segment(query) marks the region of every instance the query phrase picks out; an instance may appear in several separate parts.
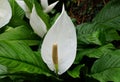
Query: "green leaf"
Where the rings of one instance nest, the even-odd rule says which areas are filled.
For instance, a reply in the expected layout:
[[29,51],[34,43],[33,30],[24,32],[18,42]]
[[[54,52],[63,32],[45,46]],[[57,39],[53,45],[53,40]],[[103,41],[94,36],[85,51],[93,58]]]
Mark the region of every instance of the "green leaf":
[[106,41],[110,42],[116,40],[120,40],[120,37],[118,33],[115,29],[110,29],[105,33]]
[[118,0],[112,0],[107,4],[106,5],[99,13],[100,14],[97,14],[95,18],[93,20],[94,22],[98,21],[96,22],[103,22],[111,20],[119,16],[120,14],[120,12],[117,11],[120,11],[120,1]]
[[30,27],[30,25],[28,25],[28,24],[25,20],[21,19],[18,17],[12,17],[10,22],[9,22],[8,26],[14,27],[18,27],[19,26],[24,25],[28,27]]
[[120,0],[111,0],[100,12],[100,13],[96,15],[96,16],[93,20],[93,22],[102,23],[107,26],[117,29],[119,29],[120,31],[120,11],[119,13],[120,9]]
[[18,26],[20,27],[13,28],[9,27],[8,30],[7,30],[1,34],[0,35],[0,41],[21,41],[25,42],[30,45],[38,45],[39,43],[39,37],[35,34],[34,34],[32,30],[27,28],[26,26]]
[[[83,24],[77,26],[77,33],[78,43],[81,44],[93,44],[102,45],[102,41],[100,39],[102,30],[104,29],[102,28],[98,28],[96,27],[96,23],[90,23],[92,24],[87,23],[83,23]],[[102,37],[104,37],[103,35]]]
[[55,16],[50,19],[51,26],[52,25],[53,25],[58,17],[59,17],[60,13],[57,13]]
[[79,50],[76,56],[75,62],[73,63],[77,64],[80,63],[80,62],[83,57],[83,56],[87,56],[91,58],[100,58],[101,56],[109,53],[113,51],[112,50],[116,49],[115,48],[112,44],[108,44],[103,46],[92,48],[86,48]]
[[15,0],[9,0],[12,8],[12,16],[11,20],[8,25],[12,27],[16,27],[22,25],[24,25],[29,26],[25,20],[23,20],[25,14],[21,7],[17,4]]
[[[86,54],[86,56],[94,58],[100,58],[101,56],[111,52],[116,48],[111,44],[108,44],[97,48],[91,49],[90,49],[87,51],[90,53]],[[90,52],[88,51],[91,50]]]
[[118,33],[115,29],[100,23],[84,23],[82,24],[77,26],[77,32],[78,44],[93,44],[100,45],[105,44],[112,41],[116,40],[120,40],[120,37]]
[[92,23],[84,23],[80,25],[77,26],[77,32],[78,40],[78,44],[96,44],[98,45],[105,44],[112,41],[116,40],[120,40],[120,37],[117,31],[115,30],[120,30],[120,11],[119,13],[120,9],[120,1],[118,0],[111,0],[101,11],[98,15],[97,14],[95,18],[94,18]]
[[[0,79],[0,82],[12,82],[12,80],[8,77]],[[18,82],[20,82],[19,80]]]
[[40,53],[36,52],[38,53],[34,53],[29,47],[26,43],[22,42],[12,42],[0,41],[0,64],[1,64],[7,67],[8,68],[8,72],[10,73],[21,72],[26,72],[30,73],[45,74],[46,76],[50,76],[51,75],[49,70],[45,64],[43,63]]
[[117,51],[111,52],[103,56],[94,63],[92,67],[91,72],[92,72],[90,76],[91,76],[96,79],[100,81],[101,82],[107,82],[108,81],[119,82],[120,80],[119,76],[120,78],[120,50],[115,50]]
[[5,66],[0,64],[0,78],[4,78],[5,76],[2,75],[7,73],[7,67],[5,67]]
[[34,0],[24,0],[24,1],[30,10],[31,11],[32,11],[32,7],[33,7]]
[[72,70],[68,70],[67,72],[71,77],[76,78],[80,78],[80,69],[86,65],[79,65],[77,66]]
[[15,0],[9,0],[10,4],[11,4],[12,12],[12,16],[16,18],[19,17],[17,18],[22,19],[23,18],[25,13],[24,12],[21,8],[16,2]]

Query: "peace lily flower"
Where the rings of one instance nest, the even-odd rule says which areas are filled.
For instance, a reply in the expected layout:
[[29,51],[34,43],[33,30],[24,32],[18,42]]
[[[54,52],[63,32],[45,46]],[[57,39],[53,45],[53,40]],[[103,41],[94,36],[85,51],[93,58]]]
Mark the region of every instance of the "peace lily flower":
[[[51,11],[55,6],[58,2],[59,1],[57,1],[52,4],[48,6],[48,0],[40,0],[40,1],[45,13],[47,13]],[[24,1],[25,0],[16,0],[16,1],[20,7],[24,10],[25,13],[27,18],[30,18],[30,14],[31,14],[30,10]]]
[[55,7],[58,2],[58,1],[55,2],[50,5],[48,5],[48,0],[40,0],[42,6],[44,10],[44,12],[48,13],[49,12]]
[[[30,19],[30,24],[32,27],[32,28],[36,34],[40,36],[41,38],[45,35],[47,31],[47,27],[43,20],[40,18],[36,11],[36,9],[34,5],[33,4],[32,12],[30,12],[30,9],[29,9],[24,1],[25,0],[16,0],[16,1],[21,8],[25,11],[26,15],[26,17]],[[40,1],[44,11],[46,13],[50,12],[55,6],[58,2],[57,0],[55,3],[54,3],[48,6],[48,1],[46,0],[42,0]]]
[[[42,39],[44,35],[45,35],[47,31],[47,27],[43,20],[39,17],[36,11],[36,9],[34,5],[33,6],[32,12],[30,18],[30,23],[35,33],[41,37]],[[55,6],[58,2],[57,0],[55,3],[54,3],[48,6],[48,0],[40,0],[41,2],[41,4],[45,13],[47,13],[51,11]]]
[[41,37],[43,37],[47,31],[47,27],[43,20],[39,17],[36,11],[36,9],[34,5],[32,11],[30,18],[30,23],[35,33]]
[[0,28],[1,28],[9,22],[12,16],[12,10],[10,5],[8,1],[9,0],[0,0]]
[[44,62],[46,63],[50,70],[51,70],[60,75],[61,74],[62,74],[70,68],[70,67],[73,63],[75,59],[76,55],[77,41],[76,37],[76,33],[74,25],[71,20],[69,16],[67,14],[64,8],[64,5],[62,11],[62,12],[58,18],[48,32],[45,37],[42,44],[41,49],[41,55]]
[[43,20],[39,17],[36,11],[35,5],[33,5],[32,12],[30,12],[30,10],[24,1],[25,0],[16,0],[16,1],[21,8],[25,11],[26,17],[30,19],[30,24],[35,33],[41,37],[42,38],[45,34],[47,31],[47,27]]

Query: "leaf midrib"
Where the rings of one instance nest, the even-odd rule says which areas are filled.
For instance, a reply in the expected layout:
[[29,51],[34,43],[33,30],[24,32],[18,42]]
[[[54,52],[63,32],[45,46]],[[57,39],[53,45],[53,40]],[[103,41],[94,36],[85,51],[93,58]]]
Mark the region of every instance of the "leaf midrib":
[[107,68],[102,70],[98,72],[93,73],[91,74],[96,74],[101,73],[108,70],[118,68],[120,68],[120,67],[109,67],[111,68]]
[[[113,17],[104,21],[99,21],[96,23],[105,23],[110,21],[118,17],[120,17],[120,15]],[[95,22],[95,21],[94,20],[94,22]]]
[[8,60],[20,62],[25,64],[33,66],[37,68],[37,69],[41,69],[40,68],[39,66],[34,64],[27,61],[23,61],[18,59],[10,58],[11,57],[0,56],[0,57]]

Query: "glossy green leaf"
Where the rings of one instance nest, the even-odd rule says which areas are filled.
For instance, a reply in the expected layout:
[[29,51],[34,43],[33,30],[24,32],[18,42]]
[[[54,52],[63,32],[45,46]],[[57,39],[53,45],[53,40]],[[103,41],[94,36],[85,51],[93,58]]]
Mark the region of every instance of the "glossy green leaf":
[[44,74],[48,76],[50,76],[51,75],[48,68],[46,66],[43,62],[41,58],[41,57],[40,53],[34,53],[29,47],[26,43],[22,42],[12,42],[0,41],[0,64],[1,64],[7,67],[8,68],[8,72],[10,73],[19,72],[26,72],[31,73]]
[[[77,26],[77,33],[78,43],[81,44],[94,44],[101,45],[102,43],[100,39],[101,35],[100,37],[101,33],[101,30],[102,32],[103,28],[98,28],[96,27],[96,23],[90,23],[92,24],[86,23],[82,24]],[[103,36],[102,35],[102,37],[103,37]]]
[[34,34],[32,30],[27,28],[27,27],[24,26],[20,26],[15,28],[10,27],[8,28],[9,29],[4,32],[0,34],[0,41],[22,41],[28,43],[30,45],[35,45],[39,44],[39,37],[38,36]]
[[115,50],[117,51],[111,52],[103,56],[94,63],[92,67],[91,72],[92,72],[91,75],[93,77],[101,82],[106,82],[108,81],[119,82],[120,80],[119,76],[120,78],[120,72],[119,74],[120,70],[120,50]]
[[116,40],[120,40],[120,37],[118,33],[115,29],[109,29],[108,31],[107,29],[105,33],[106,41],[110,42]]
[[50,19],[50,24],[53,25],[57,19],[59,17],[60,13],[57,13],[55,16]]
[[29,26],[25,20],[23,20],[25,14],[21,7],[17,4],[15,0],[9,0],[10,3],[12,8],[12,17],[8,25],[12,27],[16,27],[22,25],[24,25]]
[[86,65],[79,65],[77,66],[72,70],[68,70],[67,72],[71,77],[76,78],[80,78],[80,69]]
[[120,0],[111,0],[100,12],[100,13],[96,15],[96,16],[93,20],[93,22],[97,22],[102,23],[107,26],[117,29],[119,29],[120,31],[120,11],[119,13],[120,9]]
[[119,17],[120,13],[120,12],[117,11],[120,11],[120,1],[118,0],[112,0],[107,4],[106,4],[104,8],[99,12],[93,20],[95,22],[103,22],[111,20],[116,18]]
[[30,15],[31,11],[30,10],[24,1],[25,0],[16,0],[17,4],[23,9],[27,18],[30,18]]
[[31,12],[32,10],[33,4],[35,0],[23,0],[26,4],[30,10]]
[[14,28],[19,26],[24,25],[28,27],[30,27],[28,23],[24,20],[19,18],[20,17],[12,17],[10,22],[9,22],[8,26],[14,27]]
[[92,48],[85,48],[80,50],[79,49],[77,54],[76,57],[75,62],[73,63],[78,64],[79,64],[81,60],[83,57],[84,56],[86,56],[92,58],[100,58],[101,56],[111,52],[116,48],[111,44],[108,44],[103,46]]
[[6,76],[2,75],[7,73],[7,67],[5,67],[5,66],[0,64],[0,78],[4,78]]
[[110,27],[110,25],[107,26],[103,24],[99,23],[84,23],[82,24],[77,26],[77,32],[78,44],[92,44],[101,45],[107,43],[105,42],[110,42],[116,40],[120,40],[120,37],[118,33],[115,29]]
[[16,2],[15,0],[9,0],[10,4],[11,4],[12,12],[12,19],[13,17],[17,18],[18,16],[19,20],[21,17],[21,20],[24,16],[24,12]]

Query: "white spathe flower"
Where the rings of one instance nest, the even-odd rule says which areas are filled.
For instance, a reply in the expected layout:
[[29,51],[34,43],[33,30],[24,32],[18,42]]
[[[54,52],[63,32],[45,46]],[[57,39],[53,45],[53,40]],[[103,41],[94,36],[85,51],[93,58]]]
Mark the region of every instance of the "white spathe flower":
[[[37,13],[34,5],[33,4],[32,12],[30,12],[30,10],[24,1],[25,0],[16,0],[16,1],[18,4],[24,11],[26,15],[26,17],[30,19],[30,24],[35,33],[41,37],[42,38],[45,34],[47,31],[47,27],[43,20],[41,18]],[[41,0],[41,4],[45,13],[47,13],[51,11],[55,6],[58,2],[57,0],[55,3],[54,3],[48,6],[48,1],[46,0]]]
[[17,4],[23,9],[27,18],[30,18],[30,14],[31,14],[30,10],[24,1],[25,0],[16,0]]
[[40,0],[40,1],[45,13],[47,13],[51,11],[56,5],[59,1],[57,1],[49,5],[48,4],[48,0]]
[[9,0],[0,0],[0,28],[6,25],[10,20],[12,16],[12,10],[10,5],[8,1]]
[[54,24],[50,29],[46,35],[43,41],[41,49],[41,55],[43,60],[51,70],[55,72],[60,75],[61,74],[62,74],[69,69],[71,65],[72,65],[74,61],[76,56],[77,42],[75,27],[70,18],[67,14],[64,8],[64,5],[62,11],[61,15],[58,18]]
[[36,11],[36,9],[34,5],[33,4],[32,14],[31,12],[30,19],[30,24],[32,27],[35,33],[41,37],[43,37],[47,31],[47,27],[43,20],[39,17]]

